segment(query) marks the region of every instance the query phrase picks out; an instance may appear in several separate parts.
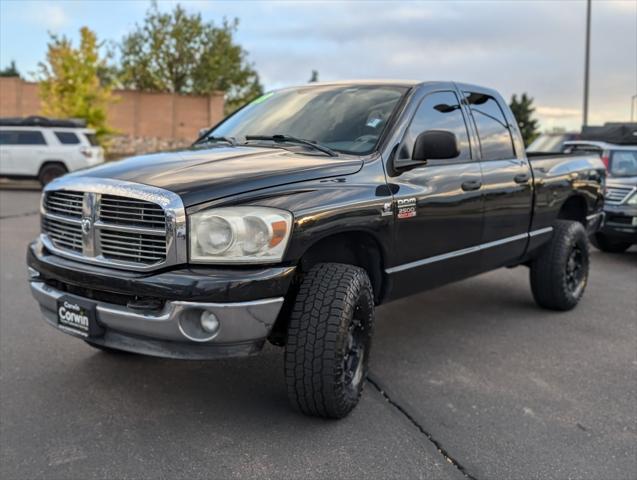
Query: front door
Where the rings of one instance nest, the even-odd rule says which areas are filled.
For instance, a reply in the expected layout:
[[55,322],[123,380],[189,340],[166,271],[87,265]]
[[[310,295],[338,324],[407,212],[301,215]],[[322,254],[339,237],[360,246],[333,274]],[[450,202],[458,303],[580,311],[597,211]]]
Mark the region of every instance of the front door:
[[416,168],[394,174],[387,179],[394,193],[395,211],[395,244],[391,266],[386,270],[393,286],[391,296],[395,298],[472,275],[480,270],[480,255],[479,246],[482,234],[483,201],[481,187],[482,178],[480,164],[472,155],[466,120],[456,92],[451,89],[447,91],[437,91],[427,94],[422,100],[413,117],[397,154],[408,159],[416,137],[426,130],[443,130],[453,132],[457,137],[460,153],[457,158],[445,160],[431,160]]

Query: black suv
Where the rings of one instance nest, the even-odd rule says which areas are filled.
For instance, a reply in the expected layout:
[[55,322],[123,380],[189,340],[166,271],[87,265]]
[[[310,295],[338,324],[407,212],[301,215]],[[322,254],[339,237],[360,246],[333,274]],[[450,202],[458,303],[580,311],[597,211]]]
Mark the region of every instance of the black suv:
[[599,154],[606,167],[608,174],[605,191],[605,221],[602,229],[590,237],[591,243],[604,252],[620,253],[625,251],[637,242],[637,144],[629,145],[621,145],[604,142],[586,141],[576,141],[564,143],[565,151],[585,151]]

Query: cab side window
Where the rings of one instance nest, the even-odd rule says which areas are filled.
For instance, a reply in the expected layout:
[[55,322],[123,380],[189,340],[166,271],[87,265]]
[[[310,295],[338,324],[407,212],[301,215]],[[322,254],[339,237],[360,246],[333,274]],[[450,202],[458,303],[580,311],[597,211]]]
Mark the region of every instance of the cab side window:
[[506,120],[502,110],[494,98],[481,93],[465,92],[465,99],[469,106],[477,129],[480,143],[483,161],[494,160],[503,160],[512,159],[516,157],[513,145],[513,140]]
[[[431,93],[423,99],[418,108],[407,131],[405,145],[413,145],[417,136],[421,133],[428,130],[442,130],[454,133],[457,139],[460,155],[452,161],[469,161],[471,158],[471,153],[467,128],[458,98],[454,92],[448,91]],[[400,157],[408,158],[411,156],[411,152],[402,152]]]

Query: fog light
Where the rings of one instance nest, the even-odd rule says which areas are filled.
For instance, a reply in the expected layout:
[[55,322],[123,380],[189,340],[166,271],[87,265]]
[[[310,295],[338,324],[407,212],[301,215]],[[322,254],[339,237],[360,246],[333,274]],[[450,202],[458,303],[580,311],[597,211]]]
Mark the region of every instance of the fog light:
[[200,318],[200,323],[203,330],[209,333],[215,333],[219,328],[219,321],[216,316],[212,312],[208,311],[203,311]]

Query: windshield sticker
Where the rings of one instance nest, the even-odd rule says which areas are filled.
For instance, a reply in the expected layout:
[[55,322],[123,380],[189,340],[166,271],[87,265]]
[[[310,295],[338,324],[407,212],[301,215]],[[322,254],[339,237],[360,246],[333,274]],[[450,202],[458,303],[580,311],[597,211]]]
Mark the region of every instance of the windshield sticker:
[[259,104],[263,102],[274,95],[274,92],[269,92],[259,97],[252,102],[253,105]]
[[378,118],[374,118],[368,120],[366,125],[370,127],[375,128],[381,123],[382,119]]

